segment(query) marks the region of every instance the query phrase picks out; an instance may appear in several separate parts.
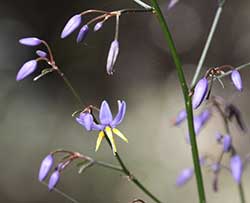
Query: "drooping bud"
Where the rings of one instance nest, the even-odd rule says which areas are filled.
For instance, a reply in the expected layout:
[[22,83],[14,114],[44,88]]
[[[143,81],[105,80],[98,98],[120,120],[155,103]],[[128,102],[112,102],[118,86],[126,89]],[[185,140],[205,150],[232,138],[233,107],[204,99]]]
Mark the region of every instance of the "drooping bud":
[[60,172],[57,170],[55,170],[52,174],[49,180],[48,187],[50,191],[53,190],[55,186],[56,186],[59,181],[60,177]]
[[231,74],[231,78],[235,87],[237,88],[237,90],[241,91],[243,90],[242,81],[239,71],[235,70],[233,70]]
[[192,177],[194,172],[193,169],[194,168],[187,168],[182,171],[181,172],[177,178],[176,183],[177,186],[179,187],[183,185],[189,181]]
[[243,170],[243,164],[239,155],[235,155],[231,157],[230,164],[231,172],[233,177],[237,184],[240,184],[241,182],[241,178]]
[[79,43],[83,41],[86,37],[89,31],[89,29],[88,25],[84,25],[79,32],[77,38],[77,43]]
[[37,55],[43,58],[45,58],[47,55],[47,53],[41,50],[37,50],[36,53]]
[[81,125],[85,127],[87,131],[89,131],[93,128],[92,127],[94,121],[93,116],[89,113],[80,113],[79,117],[76,118],[76,121]]
[[42,42],[43,41],[35,37],[29,37],[27,38],[23,38],[19,40],[19,43],[27,46],[36,46],[41,44]]
[[69,20],[65,26],[61,34],[61,37],[62,39],[67,37],[68,36],[74,31],[78,28],[81,23],[81,16],[82,15],[78,14],[76,15],[75,15],[69,19]]
[[44,181],[44,180],[47,176],[53,165],[54,161],[54,159],[52,155],[50,154],[46,156],[43,160],[40,167],[39,172],[38,178],[40,182]]
[[200,80],[199,81],[196,85],[195,87],[193,96],[192,101],[193,109],[197,109],[203,101],[207,93],[208,89],[208,81],[205,77]]
[[230,150],[232,142],[232,140],[231,136],[227,135],[226,134],[223,138],[223,150],[224,152],[228,152]]
[[116,40],[114,40],[111,44],[108,56],[107,61],[106,69],[108,74],[111,75],[113,74],[114,70],[114,65],[117,59],[117,58],[119,51],[119,42]]
[[103,22],[102,21],[97,23],[96,24],[94,27],[94,32],[95,32],[99,31],[102,27],[103,26]]
[[16,78],[17,81],[19,81],[23,79],[29,75],[34,72],[37,67],[37,61],[35,60],[31,60],[27,62],[21,67],[21,68],[18,72]]

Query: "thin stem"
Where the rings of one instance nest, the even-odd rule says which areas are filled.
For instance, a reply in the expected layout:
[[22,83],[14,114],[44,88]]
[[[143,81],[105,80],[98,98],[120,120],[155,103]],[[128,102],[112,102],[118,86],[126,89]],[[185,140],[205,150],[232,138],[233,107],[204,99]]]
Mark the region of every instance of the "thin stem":
[[124,172],[122,168],[108,163],[100,161],[96,161],[96,159],[93,163],[100,166],[111,169],[116,171],[123,172]]
[[200,203],[205,203],[206,201],[204,188],[203,183],[202,175],[199,162],[199,155],[198,150],[195,133],[194,129],[193,118],[192,102],[191,98],[189,94],[189,90],[187,85],[183,71],[181,62],[177,52],[170,32],[167,24],[160,8],[157,0],[151,0],[153,6],[159,22],[170,50],[171,54],[175,64],[178,75],[179,81],[181,85],[182,90],[185,102],[186,109],[187,113],[188,122],[188,126],[190,138],[192,153],[193,160],[195,173],[196,177],[197,187],[199,195],[199,199]]
[[241,202],[241,203],[245,203],[246,201],[245,202],[245,197],[243,187],[241,182],[238,186],[240,196]]
[[200,59],[198,63],[198,65],[190,86],[192,88],[194,87],[198,80],[198,78],[205,60],[208,52],[208,50],[210,46],[219,21],[220,19],[223,8],[223,6],[225,2],[221,2],[218,7],[216,13],[210,30],[209,33],[207,40],[205,44],[205,46],[202,52]]
[[146,9],[152,9],[152,7],[141,0],[133,0],[134,2]]

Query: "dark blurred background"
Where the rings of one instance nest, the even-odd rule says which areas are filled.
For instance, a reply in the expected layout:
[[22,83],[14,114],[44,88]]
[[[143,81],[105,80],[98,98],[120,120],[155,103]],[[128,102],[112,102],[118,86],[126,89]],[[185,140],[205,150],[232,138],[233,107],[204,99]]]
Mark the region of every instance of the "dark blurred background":
[[[114,35],[115,21],[110,19],[98,33],[90,32],[84,44],[76,44],[76,33],[64,40],[59,39],[62,29],[70,17],[82,11],[93,8],[105,10],[113,10],[125,8],[139,8],[133,1],[101,0],[85,1],[81,0],[69,1],[64,0],[58,1],[45,0],[41,1],[28,0],[24,1],[0,0],[0,23],[1,27],[0,38],[0,105],[0,152],[0,203],[31,202],[37,203],[54,202],[66,203],[72,201],[55,192],[48,193],[47,187],[38,182],[37,175],[41,160],[51,151],[60,148],[77,151],[97,159],[117,164],[107,144],[103,142],[99,151],[95,154],[94,149],[97,136],[96,132],[88,133],[70,117],[77,108],[74,100],[62,81],[56,74],[51,74],[34,83],[31,78],[39,74],[44,65],[43,63],[32,76],[20,82],[15,81],[16,74],[23,63],[35,57],[35,48],[22,46],[17,42],[20,38],[34,36],[44,39],[51,45],[57,63],[80,93],[85,103],[99,106],[103,99],[108,100],[114,113],[118,110],[116,100],[123,99],[127,101],[127,111],[125,119],[119,128],[129,138],[129,145],[116,138],[118,149],[131,171],[156,195],[164,202],[197,202],[197,194],[194,179],[182,188],[176,188],[175,179],[181,170],[192,165],[190,147],[185,143],[186,125],[180,129],[172,126],[171,121],[179,110],[183,107],[183,101],[177,78],[176,72],[157,21],[152,14],[142,13],[121,16],[120,29],[120,54],[117,61],[115,74],[111,77],[106,74],[105,66],[109,47]],[[167,19],[183,63],[187,79],[190,82],[210,28],[216,9],[217,1],[182,0],[171,10],[167,12],[168,0],[160,1]],[[64,172],[58,185],[59,189],[79,202],[97,203],[106,202],[127,203],[139,197],[147,202],[153,202],[124,177],[118,173],[96,166],[79,175],[76,168],[72,166]],[[205,63],[205,67],[229,64],[236,66],[250,61],[250,0],[232,1],[228,0]],[[250,81],[248,77],[249,72],[247,68],[241,72],[244,80],[244,90],[242,94],[236,93],[231,81],[227,78],[223,79],[225,88],[216,83],[212,94],[218,94],[237,105],[242,111],[246,124],[250,122],[249,89]],[[212,191],[212,174],[204,169],[204,179],[209,202],[230,202],[234,203],[239,201],[237,188],[229,173],[225,172],[220,175],[218,194]],[[219,150],[214,140],[214,133],[224,127],[215,115],[213,119],[205,128],[198,139],[201,152],[216,155]],[[249,134],[244,135],[235,129],[234,138],[241,156],[246,155],[250,149]],[[249,201],[250,174],[247,170],[243,177],[243,184]],[[225,165],[229,160],[225,159]]]

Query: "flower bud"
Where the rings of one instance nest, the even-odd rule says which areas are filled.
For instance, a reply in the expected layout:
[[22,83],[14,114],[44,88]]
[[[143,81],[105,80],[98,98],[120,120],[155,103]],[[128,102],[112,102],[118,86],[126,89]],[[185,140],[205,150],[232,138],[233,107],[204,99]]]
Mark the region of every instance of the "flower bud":
[[36,46],[41,44],[43,42],[41,40],[35,37],[30,37],[26,38],[23,38],[19,40],[19,43],[27,46]]
[[52,155],[50,154],[46,156],[43,160],[40,167],[39,172],[38,178],[40,182],[44,181],[44,180],[47,176],[49,172],[53,165],[54,161],[54,159]]
[[111,75],[113,74],[114,70],[114,65],[117,59],[117,58],[119,51],[119,42],[116,40],[114,40],[111,44],[108,56],[107,61],[106,69],[108,74]]
[[230,150],[232,142],[232,140],[231,136],[227,135],[226,134],[223,138],[223,150],[224,152],[228,152]]
[[193,97],[192,99],[193,109],[197,109],[203,101],[207,93],[208,89],[208,80],[206,78],[202,78],[196,85],[194,91]]
[[169,10],[173,8],[179,1],[180,0],[170,0],[170,2],[169,2],[167,10]]
[[230,164],[231,172],[233,177],[237,184],[240,184],[241,180],[241,178],[243,170],[243,164],[239,155],[235,155],[231,157]]
[[69,20],[65,26],[61,34],[61,37],[62,39],[67,37],[68,36],[74,31],[76,30],[74,29],[77,29],[81,23],[81,16],[82,15],[78,14],[76,15],[75,15],[69,19]]
[[97,23],[96,24],[94,27],[94,32],[95,32],[99,31],[102,27],[103,26],[103,22],[102,21]]
[[37,61],[35,60],[31,60],[27,62],[21,67],[21,68],[18,72],[16,78],[17,81],[19,81],[23,79],[29,75],[34,72],[37,67]]
[[235,70],[233,70],[231,74],[231,78],[235,87],[237,88],[237,90],[241,91],[243,90],[242,81],[239,71]]
[[174,125],[178,126],[179,125],[186,119],[187,115],[186,110],[184,109],[180,111],[177,116],[174,122]]
[[79,43],[83,41],[86,37],[89,31],[89,29],[88,25],[84,25],[79,32],[79,33],[77,37],[77,43]]
[[43,51],[39,50],[37,50],[36,53],[37,55],[43,58],[45,58],[47,55],[47,53]]
[[60,172],[57,170],[55,170],[52,174],[49,180],[48,187],[50,191],[53,190],[55,186],[56,186],[59,181],[60,177]]
[[176,185],[179,187],[183,185],[189,181],[192,177],[194,172],[193,169],[194,168],[186,168],[188,169],[184,169],[179,175],[176,181]]

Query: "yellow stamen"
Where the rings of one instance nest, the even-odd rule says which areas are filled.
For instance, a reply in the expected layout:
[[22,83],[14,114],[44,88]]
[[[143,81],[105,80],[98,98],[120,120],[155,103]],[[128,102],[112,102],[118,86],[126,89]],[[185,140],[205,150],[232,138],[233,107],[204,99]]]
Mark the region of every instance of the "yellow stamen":
[[128,139],[124,136],[125,135],[118,130],[119,129],[113,128],[112,131],[123,140],[128,143]]
[[117,150],[114,140],[111,128],[110,127],[106,127],[105,130],[106,133],[111,144],[114,156],[115,155],[116,155]]
[[95,151],[98,151],[99,148],[102,140],[105,135],[103,131],[100,131],[98,137],[96,144],[96,147]]

